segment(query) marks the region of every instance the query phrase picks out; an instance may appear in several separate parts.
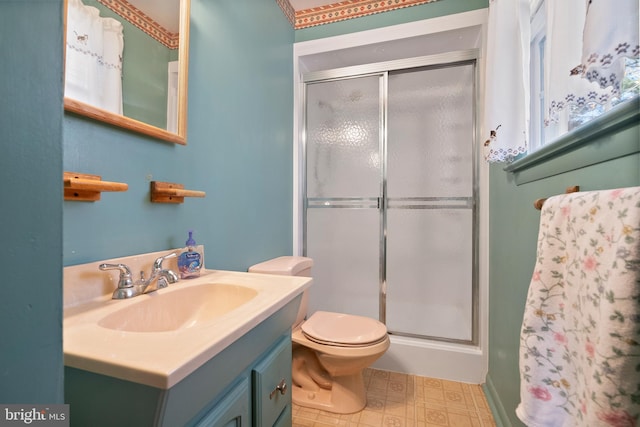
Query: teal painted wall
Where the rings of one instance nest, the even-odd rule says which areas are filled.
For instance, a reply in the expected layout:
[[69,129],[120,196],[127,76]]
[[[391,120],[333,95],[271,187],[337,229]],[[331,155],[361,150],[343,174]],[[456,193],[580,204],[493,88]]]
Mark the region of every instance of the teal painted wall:
[[[189,77],[188,145],[182,146],[165,143],[69,114],[64,117],[64,170],[101,175],[106,180],[128,183],[129,191],[122,193],[103,193],[102,200],[94,203],[64,202],[64,265],[70,265],[114,257],[184,246],[188,229],[194,229],[197,243],[205,245],[205,263],[208,268],[242,270],[259,261],[292,252],[292,162],[293,94],[292,47],[294,31],[275,1],[253,0],[192,0]],[[187,189],[206,191],[206,198],[188,198],[182,205],[152,204],[149,200],[149,181],[153,180],[183,183]]]
[[[490,172],[490,230],[489,373],[487,380],[496,408],[495,414],[500,416],[498,425],[522,426],[514,412],[519,400],[519,377],[518,360],[520,327],[522,322],[525,301],[536,258],[536,250],[540,213],[532,207],[533,200],[564,192],[568,186],[578,185],[585,191],[640,185],[640,154],[636,153],[556,175],[526,184],[515,185],[514,175],[503,171],[504,165],[492,165]],[[605,152],[618,144],[640,140],[640,129],[638,124],[619,133],[601,138],[573,152],[572,156],[585,158],[585,153],[598,151]],[[538,167],[547,168],[558,162],[566,163],[566,159],[555,159]]]
[[368,30],[383,27],[427,19],[489,7],[489,0],[439,0],[434,2],[395,10],[391,11],[323,25],[301,29],[295,32],[295,41],[299,42]]
[[17,1],[0,1],[0,111],[0,175],[2,179],[0,225],[0,269],[2,276],[0,287],[0,403],[50,404],[63,403],[62,319],[62,143],[62,0],[21,0]]

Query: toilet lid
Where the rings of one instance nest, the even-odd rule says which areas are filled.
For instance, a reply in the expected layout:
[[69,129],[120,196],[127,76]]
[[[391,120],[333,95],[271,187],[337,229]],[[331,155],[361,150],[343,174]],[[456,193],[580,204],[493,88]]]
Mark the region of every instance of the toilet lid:
[[366,317],[346,314],[321,311],[317,311],[303,323],[301,327],[302,331],[308,338],[320,343],[347,345],[364,345],[378,342],[385,338],[387,333],[386,326],[374,319]]

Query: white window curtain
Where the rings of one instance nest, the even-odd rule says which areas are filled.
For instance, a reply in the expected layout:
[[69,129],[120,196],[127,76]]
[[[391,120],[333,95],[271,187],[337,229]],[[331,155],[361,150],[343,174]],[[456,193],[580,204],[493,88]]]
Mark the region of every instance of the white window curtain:
[[526,152],[529,128],[529,54],[530,32],[530,9],[529,0],[491,0],[489,6],[484,104],[484,115],[485,131],[490,132],[484,144],[484,156],[488,162],[507,162]]
[[[610,106],[620,96],[620,84],[624,76],[625,58],[638,58],[638,10],[639,0],[545,0],[546,24],[545,61],[544,67],[546,125],[551,127],[546,130],[546,140],[553,139],[570,129],[570,113],[572,108],[581,107]],[[490,162],[508,162],[527,151],[528,135],[530,84],[529,80],[530,0],[491,0],[489,6],[486,64],[485,98],[485,130],[488,134],[484,147],[486,160]]]
[[122,114],[122,57],[124,46],[123,28],[121,23],[114,19],[100,17],[98,9],[84,5],[81,0],[68,0],[65,75],[65,96],[117,114]]
[[[615,2],[608,0],[588,0],[583,37],[581,74],[589,81],[596,81],[602,87],[612,86],[614,94],[619,95],[621,82],[625,71],[625,58],[638,58],[640,54],[639,11],[640,0],[619,0]],[[603,22],[607,30],[602,32]]]
[[620,87],[625,71],[625,57],[638,57],[638,0],[547,0],[545,4],[547,25],[547,41],[545,45],[545,53],[547,60],[545,64],[545,122],[547,139],[559,136],[571,129],[572,109],[595,108],[601,105],[606,111],[620,96]]

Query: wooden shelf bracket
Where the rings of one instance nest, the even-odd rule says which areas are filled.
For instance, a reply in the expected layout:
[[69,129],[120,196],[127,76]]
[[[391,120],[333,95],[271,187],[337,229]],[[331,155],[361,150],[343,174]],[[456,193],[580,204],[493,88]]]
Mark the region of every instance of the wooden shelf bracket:
[[151,180],[150,187],[151,202],[158,203],[168,203],[179,204],[183,203],[185,197],[196,197],[203,198],[207,195],[204,191],[186,190],[184,189],[184,185],[180,184],[166,182],[152,181]]
[[63,172],[64,194],[64,200],[69,201],[85,201],[92,202],[100,200],[101,196],[101,192],[122,192],[128,190],[128,184],[117,182],[102,181],[101,176],[71,172]]
[[[540,210],[541,210],[544,203],[547,199],[548,198],[542,198],[534,201],[534,205],[535,209]],[[572,193],[580,191],[580,187],[578,186],[571,186],[567,188],[566,187],[565,194],[567,194]]]

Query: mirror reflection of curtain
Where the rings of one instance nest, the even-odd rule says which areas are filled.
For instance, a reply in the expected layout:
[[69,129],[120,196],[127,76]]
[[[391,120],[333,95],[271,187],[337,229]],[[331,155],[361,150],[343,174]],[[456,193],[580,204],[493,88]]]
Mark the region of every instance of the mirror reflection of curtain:
[[179,65],[178,61],[170,61],[168,64],[168,82],[167,105],[167,131],[177,133],[178,129],[178,105]]
[[124,46],[123,27],[121,23],[114,19],[100,17],[98,9],[84,5],[81,0],[68,0],[65,77],[65,96],[117,114],[122,114],[122,57]]

